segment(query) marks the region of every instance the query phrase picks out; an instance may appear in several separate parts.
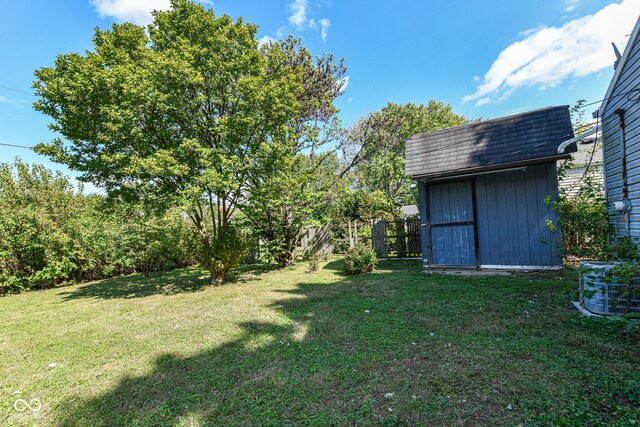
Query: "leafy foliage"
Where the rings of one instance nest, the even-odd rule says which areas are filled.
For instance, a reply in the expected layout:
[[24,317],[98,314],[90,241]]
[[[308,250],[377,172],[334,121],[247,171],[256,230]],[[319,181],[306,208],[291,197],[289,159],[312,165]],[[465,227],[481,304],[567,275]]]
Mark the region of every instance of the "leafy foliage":
[[[553,233],[559,225],[562,233],[560,250],[565,259],[604,259],[607,255],[608,239],[610,228],[608,220],[602,180],[597,178],[599,173],[592,161],[595,151],[602,148],[599,139],[593,145],[589,160],[573,194],[567,188],[561,187],[557,200],[546,199],[558,216],[557,225],[549,221],[547,225]],[[584,113],[584,100],[580,100],[571,109],[575,133],[582,133],[592,125],[583,123]],[[558,168],[558,177],[560,181],[566,178],[568,171],[576,167],[575,161],[570,158],[561,163]]]
[[399,211],[390,197],[385,193],[379,190],[369,192],[361,190],[357,190],[352,192],[345,192],[340,199],[337,209],[336,218],[366,221],[373,219],[381,219],[392,220],[399,215]]
[[[554,201],[547,199],[558,216],[557,224],[562,231],[561,246],[561,253],[565,258],[570,257],[582,259],[602,259],[606,253],[610,226],[608,222],[605,199],[602,192],[595,190],[591,180],[586,178],[577,196],[570,196],[561,190],[558,199]],[[556,230],[556,224],[550,222],[548,225],[552,232]]]
[[344,258],[344,270],[349,275],[361,274],[373,271],[373,270],[377,264],[378,260],[377,256],[370,244],[363,243],[359,243],[348,251]]
[[291,69],[291,80],[298,83],[294,104],[298,106],[280,126],[268,132],[259,152],[253,158],[253,165],[247,177],[247,187],[241,208],[258,236],[264,240],[264,253],[283,267],[295,262],[295,250],[303,227],[316,224],[321,219],[326,219],[327,207],[332,197],[330,190],[338,185],[339,177],[337,173],[339,166],[335,153],[337,149],[329,146],[342,134],[334,101],[342,92],[342,78],[346,70],[342,61],[335,62],[330,53],[315,58],[297,39],[290,37],[283,41],[268,43],[262,51],[271,69]]
[[221,227],[209,247],[204,247],[204,251],[212,251],[209,253],[200,253],[200,264],[205,266],[216,283],[222,283],[224,279],[231,269],[237,266],[244,257],[248,254],[252,240],[250,236],[243,232],[240,226],[234,222],[230,222]]
[[135,272],[148,273],[155,270],[164,270],[187,265],[193,262],[190,249],[193,244],[192,229],[178,212],[172,210],[161,216],[152,215],[141,209],[115,202],[106,203],[101,197],[84,195],[74,190],[68,177],[50,171],[39,165],[30,166],[16,160],[14,164],[0,163],[0,256],[0,295],[30,289],[39,289],[70,281],[91,280]]
[[380,110],[372,113],[356,122],[349,132],[349,143],[345,145],[345,157],[347,164],[355,166],[352,178],[356,187],[368,191],[378,190],[384,192],[398,205],[416,203],[410,188],[411,181],[405,174],[405,154],[406,140],[413,135],[458,126],[468,122],[466,118],[453,112],[451,105],[430,100],[427,105],[410,103],[404,104],[389,103]]
[[128,23],[115,25],[108,31],[96,30],[93,50],[83,54],[66,54],[58,56],[53,67],[37,70],[34,86],[39,97],[35,108],[53,119],[52,129],[65,137],[71,144],[65,145],[60,139],[38,147],[38,151],[82,174],[81,179],[107,189],[109,194],[159,210],[174,206],[185,211],[197,229],[203,255],[211,257],[204,265],[215,263],[214,247],[220,248],[218,236],[232,220],[257,155],[279,134],[292,115],[299,116],[298,96],[301,90],[301,75],[269,53],[259,51],[255,26],[225,15],[216,18],[213,12],[186,0],[172,0],[171,10],[154,12],[154,21],[147,29]]

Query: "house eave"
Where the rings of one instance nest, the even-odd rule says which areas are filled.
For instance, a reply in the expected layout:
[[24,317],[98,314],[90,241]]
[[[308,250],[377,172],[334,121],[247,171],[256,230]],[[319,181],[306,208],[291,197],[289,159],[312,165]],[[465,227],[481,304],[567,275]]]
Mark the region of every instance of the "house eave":
[[613,76],[601,105],[596,112],[602,117],[612,94],[622,73],[622,71],[627,61],[631,51],[637,40],[640,33],[640,16],[635,25],[632,33],[621,57],[618,63]]

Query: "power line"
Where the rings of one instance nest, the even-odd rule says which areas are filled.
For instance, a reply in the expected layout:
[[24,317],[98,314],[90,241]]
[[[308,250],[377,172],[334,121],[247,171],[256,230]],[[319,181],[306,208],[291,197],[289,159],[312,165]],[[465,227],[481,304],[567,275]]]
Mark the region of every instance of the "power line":
[[34,96],[38,96],[33,93],[24,91],[17,89],[12,88],[7,86],[1,85],[0,84],[0,88],[24,94]]
[[33,150],[35,148],[32,146],[25,146],[12,144],[0,143],[0,146],[6,146],[10,147],[21,148]]

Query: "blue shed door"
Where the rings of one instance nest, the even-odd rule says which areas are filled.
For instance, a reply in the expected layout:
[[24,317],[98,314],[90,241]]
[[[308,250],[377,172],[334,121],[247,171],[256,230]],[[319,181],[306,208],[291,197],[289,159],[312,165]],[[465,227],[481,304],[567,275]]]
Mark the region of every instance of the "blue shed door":
[[476,256],[474,210],[474,190],[472,181],[460,181],[440,184],[433,184],[429,185],[428,219],[428,226],[430,238],[430,251],[431,257],[430,264],[436,266],[476,266]]

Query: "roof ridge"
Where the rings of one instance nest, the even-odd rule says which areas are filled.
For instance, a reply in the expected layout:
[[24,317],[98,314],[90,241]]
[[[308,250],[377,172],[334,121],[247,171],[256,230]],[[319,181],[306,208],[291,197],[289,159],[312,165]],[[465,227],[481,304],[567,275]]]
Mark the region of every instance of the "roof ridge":
[[409,140],[417,139],[421,136],[429,134],[429,135],[433,135],[455,131],[460,129],[469,128],[476,126],[500,122],[535,114],[545,111],[549,111],[557,109],[565,110],[571,107],[568,105],[560,105],[558,106],[549,106],[527,111],[491,119],[483,120],[449,128],[415,134],[410,137]]

